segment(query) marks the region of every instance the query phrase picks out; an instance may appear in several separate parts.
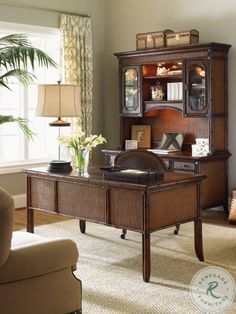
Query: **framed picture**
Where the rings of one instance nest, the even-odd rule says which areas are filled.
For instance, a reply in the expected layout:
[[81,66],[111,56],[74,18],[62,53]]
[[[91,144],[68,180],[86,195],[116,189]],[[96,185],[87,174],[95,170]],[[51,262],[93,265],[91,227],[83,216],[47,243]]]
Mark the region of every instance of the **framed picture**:
[[131,139],[133,140],[137,140],[138,144],[138,148],[150,148],[151,140],[151,126],[149,125],[132,125],[132,130]]

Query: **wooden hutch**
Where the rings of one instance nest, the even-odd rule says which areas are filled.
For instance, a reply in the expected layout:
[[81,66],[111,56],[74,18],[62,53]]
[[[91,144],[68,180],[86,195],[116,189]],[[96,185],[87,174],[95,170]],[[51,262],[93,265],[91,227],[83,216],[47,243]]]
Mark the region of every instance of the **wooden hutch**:
[[[209,44],[199,44],[161,48],[157,49],[116,53],[115,54],[119,61],[120,107],[120,143],[117,150],[104,150],[107,159],[107,163],[111,164],[114,157],[120,151],[125,149],[125,140],[131,139],[131,131],[132,125],[151,125],[151,148],[158,147],[164,132],[178,132],[184,134],[184,142],[181,152],[176,152],[161,156],[170,170],[173,171],[205,174],[208,178],[203,182],[202,195],[202,201],[203,209],[223,204],[227,211],[228,195],[228,159],[230,155],[228,151],[228,95],[227,56],[230,45],[214,43]],[[196,138],[209,138],[209,154],[204,157],[192,157],[191,145],[195,143]],[[164,100],[152,100],[151,88],[157,84],[164,90]],[[181,84],[178,97],[174,91],[170,96],[170,88],[174,87],[174,82]]]

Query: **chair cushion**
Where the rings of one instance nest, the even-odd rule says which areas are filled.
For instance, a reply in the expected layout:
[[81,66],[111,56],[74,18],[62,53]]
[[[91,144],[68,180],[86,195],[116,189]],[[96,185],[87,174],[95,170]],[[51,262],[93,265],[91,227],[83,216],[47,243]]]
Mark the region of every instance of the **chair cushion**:
[[33,234],[24,232],[14,232],[13,234],[11,250],[7,261],[0,269],[0,284],[39,276],[76,265],[78,258],[78,251],[76,245],[72,240],[66,239],[57,239],[49,240]]

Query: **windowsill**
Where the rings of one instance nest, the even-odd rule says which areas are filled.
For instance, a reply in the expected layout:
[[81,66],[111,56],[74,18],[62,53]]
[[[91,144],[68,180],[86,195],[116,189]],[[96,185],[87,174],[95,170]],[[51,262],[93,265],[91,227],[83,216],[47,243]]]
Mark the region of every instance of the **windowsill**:
[[12,163],[1,164],[0,167],[0,175],[7,174],[18,173],[22,172],[22,169],[28,168],[41,167],[46,166],[48,163],[48,161],[44,160],[37,160],[33,161],[25,161],[17,163],[11,164]]

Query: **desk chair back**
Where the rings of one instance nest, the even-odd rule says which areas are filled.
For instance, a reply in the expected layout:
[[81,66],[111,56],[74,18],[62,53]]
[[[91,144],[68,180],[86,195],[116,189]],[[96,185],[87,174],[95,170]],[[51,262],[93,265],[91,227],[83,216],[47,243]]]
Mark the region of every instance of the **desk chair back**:
[[114,165],[117,166],[129,169],[136,169],[150,171],[157,171],[161,173],[162,173],[168,170],[165,164],[162,159],[155,154],[151,152],[143,150],[132,150],[128,151],[122,152],[116,156],[114,161]]

